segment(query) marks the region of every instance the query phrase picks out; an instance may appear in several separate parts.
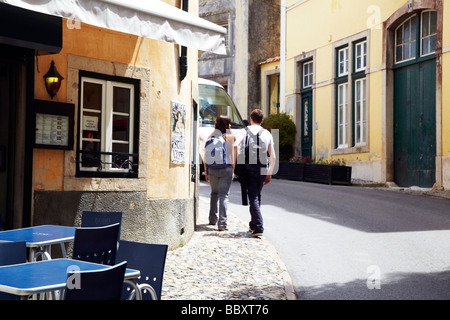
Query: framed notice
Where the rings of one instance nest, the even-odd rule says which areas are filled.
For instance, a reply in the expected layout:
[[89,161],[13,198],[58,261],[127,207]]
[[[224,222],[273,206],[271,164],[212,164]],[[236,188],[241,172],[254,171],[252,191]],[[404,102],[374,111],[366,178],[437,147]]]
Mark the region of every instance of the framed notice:
[[74,105],[72,104],[38,100],[34,100],[35,120],[35,135],[34,139],[36,148],[73,150],[74,140]]
[[179,164],[185,164],[185,155],[186,115],[186,109],[185,105],[174,101],[172,101],[172,105],[171,107],[172,111],[171,138],[171,159],[172,163]]

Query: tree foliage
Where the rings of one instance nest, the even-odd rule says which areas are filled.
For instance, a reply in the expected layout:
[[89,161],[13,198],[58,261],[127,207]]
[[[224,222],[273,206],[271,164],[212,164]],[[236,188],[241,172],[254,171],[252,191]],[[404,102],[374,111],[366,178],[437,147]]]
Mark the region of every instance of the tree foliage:
[[279,114],[272,114],[266,117],[262,123],[262,127],[272,132],[273,129],[279,129],[279,154],[278,156],[280,161],[289,161],[293,157],[294,153],[295,136],[297,131],[294,123],[291,119],[289,115],[285,113]]

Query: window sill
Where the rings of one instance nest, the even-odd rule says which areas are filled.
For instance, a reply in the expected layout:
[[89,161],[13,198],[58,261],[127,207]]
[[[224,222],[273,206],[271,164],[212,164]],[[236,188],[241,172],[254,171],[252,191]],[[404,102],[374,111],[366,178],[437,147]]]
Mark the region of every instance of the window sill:
[[368,145],[364,145],[362,146],[357,146],[345,148],[341,148],[333,149],[331,151],[331,155],[341,155],[348,154],[365,153],[369,152],[369,147]]

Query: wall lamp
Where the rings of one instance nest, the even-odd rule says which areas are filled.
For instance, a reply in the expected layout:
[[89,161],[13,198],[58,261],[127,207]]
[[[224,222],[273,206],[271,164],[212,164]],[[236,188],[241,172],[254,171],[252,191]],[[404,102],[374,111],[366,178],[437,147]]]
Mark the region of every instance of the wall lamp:
[[52,99],[56,95],[60,88],[62,80],[64,79],[59,73],[56,68],[55,65],[54,61],[52,60],[50,68],[46,75],[44,75],[45,84],[47,92],[48,92]]

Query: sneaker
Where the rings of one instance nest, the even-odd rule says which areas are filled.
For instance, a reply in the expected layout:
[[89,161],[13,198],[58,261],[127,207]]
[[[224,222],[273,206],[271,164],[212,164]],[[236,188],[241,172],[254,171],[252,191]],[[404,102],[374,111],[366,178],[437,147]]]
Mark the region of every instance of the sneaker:
[[229,229],[225,226],[220,226],[222,227],[218,227],[218,231],[225,231]]
[[263,234],[262,232],[261,232],[254,232],[250,235],[252,236],[250,237],[259,238],[264,235]]

